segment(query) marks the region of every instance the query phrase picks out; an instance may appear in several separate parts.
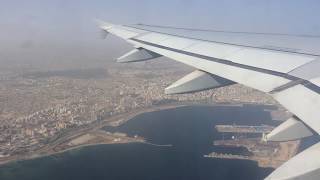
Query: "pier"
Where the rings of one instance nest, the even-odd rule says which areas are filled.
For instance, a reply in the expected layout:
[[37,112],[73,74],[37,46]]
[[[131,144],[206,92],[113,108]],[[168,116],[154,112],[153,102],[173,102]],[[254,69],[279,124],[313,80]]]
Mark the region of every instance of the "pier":
[[[225,154],[213,152],[203,156],[209,158],[234,159],[247,160],[252,160],[258,162],[260,167],[271,167],[275,168],[280,166],[284,162],[296,154],[301,141],[281,142],[267,142],[263,141],[259,136],[260,133],[263,136],[271,132],[275,128],[272,126],[264,125],[258,126],[240,125],[236,125],[215,125],[215,130],[222,134],[222,139],[216,139],[213,143],[214,146],[218,146],[232,148],[237,148],[242,147],[247,149],[252,154],[248,156],[243,154],[244,155],[232,154]],[[228,138],[225,138],[225,134],[229,134]]]
[[245,134],[259,133],[263,134],[264,133],[269,133],[275,128],[272,126],[264,125],[260,126],[256,126],[238,125],[216,125],[215,128],[218,132],[225,133],[247,133]]

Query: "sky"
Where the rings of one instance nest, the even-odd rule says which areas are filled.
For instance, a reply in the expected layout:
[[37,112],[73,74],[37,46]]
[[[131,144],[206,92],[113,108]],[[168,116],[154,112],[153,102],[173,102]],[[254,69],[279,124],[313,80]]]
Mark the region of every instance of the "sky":
[[76,58],[94,56],[98,59],[107,54],[109,58],[114,58],[130,47],[114,37],[109,37],[104,42],[99,37],[99,30],[92,19],[96,18],[119,24],[130,24],[139,23],[210,29],[278,33],[307,34],[320,35],[320,21],[319,0],[197,0],[78,0],[0,0],[0,60],[9,60],[20,59],[24,60],[42,58],[55,59],[55,57],[63,58],[63,56]]

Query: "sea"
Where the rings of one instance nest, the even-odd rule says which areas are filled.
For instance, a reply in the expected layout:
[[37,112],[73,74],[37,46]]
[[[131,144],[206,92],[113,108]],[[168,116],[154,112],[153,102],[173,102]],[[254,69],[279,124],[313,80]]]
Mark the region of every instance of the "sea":
[[215,130],[214,126],[219,124],[258,125],[265,124],[269,122],[271,118],[269,106],[247,105],[196,105],[140,114],[119,127],[105,127],[104,130],[112,132],[122,132],[127,134],[132,137],[136,135],[143,137],[152,144],[137,143],[121,144],[99,145],[81,148],[54,155],[31,160],[14,162],[0,167],[0,180],[258,180],[262,179],[272,172],[273,168],[262,168],[258,166],[256,162],[247,160],[222,159],[207,158],[203,156],[212,152],[237,153],[235,154],[249,153],[243,148],[223,148],[213,146],[213,141],[217,139],[221,139],[222,135]]

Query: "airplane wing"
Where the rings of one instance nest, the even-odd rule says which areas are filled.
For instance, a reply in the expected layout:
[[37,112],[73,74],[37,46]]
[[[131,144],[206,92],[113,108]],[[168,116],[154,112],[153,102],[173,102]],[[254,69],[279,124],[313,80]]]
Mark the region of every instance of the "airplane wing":
[[[119,37],[132,44],[135,48],[118,59],[119,62],[132,62],[148,60],[164,56],[191,66],[197,69],[165,89],[165,93],[173,94],[193,92],[225,86],[237,83],[262,91],[270,95],[295,115],[265,136],[268,141],[290,141],[320,133],[320,40],[320,36],[257,33],[241,32],[232,32],[179,28],[138,24],[134,25],[118,25],[100,22],[100,28],[106,33],[110,33]],[[295,156],[272,173],[266,179],[318,179],[320,174],[320,142]]]

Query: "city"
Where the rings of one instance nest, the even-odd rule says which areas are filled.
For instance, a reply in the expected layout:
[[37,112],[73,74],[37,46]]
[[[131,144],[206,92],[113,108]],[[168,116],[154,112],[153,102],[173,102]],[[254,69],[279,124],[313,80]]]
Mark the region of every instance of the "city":
[[161,62],[139,63],[135,66],[124,65],[120,65],[113,62],[107,64],[108,69],[100,69],[96,68],[75,70],[74,69],[42,72],[25,72],[13,74],[4,74],[1,76],[0,91],[0,107],[1,111],[0,140],[0,162],[2,157],[7,159],[15,155],[21,155],[34,152],[62,137],[67,133],[71,133],[79,129],[94,126],[97,122],[111,118],[115,116],[152,107],[169,104],[169,105],[176,104],[176,105],[202,103],[221,103],[228,102],[241,103],[276,104],[271,98],[255,90],[238,85],[191,94],[181,95],[165,95],[163,91],[165,87],[191,70],[187,67],[167,61]]

